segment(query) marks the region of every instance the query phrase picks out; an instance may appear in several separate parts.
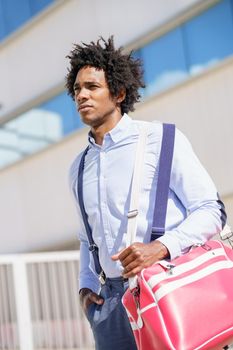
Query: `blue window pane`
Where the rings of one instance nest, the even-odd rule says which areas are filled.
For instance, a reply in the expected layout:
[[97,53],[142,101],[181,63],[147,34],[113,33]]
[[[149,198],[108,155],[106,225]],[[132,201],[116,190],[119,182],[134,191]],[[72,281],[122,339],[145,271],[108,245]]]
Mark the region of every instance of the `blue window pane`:
[[134,51],[133,52],[132,54],[133,58],[142,60],[142,56],[141,49],[138,49]]
[[[141,62],[143,68],[143,63],[142,50],[140,49],[133,51],[133,58],[135,59],[139,59]],[[143,97],[145,94],[145,90],[142,88],[140,88],[139,91],[140,96]]]
[[187,77],[187,72],[186,63],[183,45],[183,41],[181,29],[177,28],[169,33],[154,41],[145,46],[142,50],[142,56],[144,63],[145,78],[145,82],[147,86],[146,90],[146,94],[151,94],[166,88],[180,81],[181,81]]
[[2,9],[4,18],[5,26],[5,33],[6,35],[14,31],[15,30],[26,21],[31,17],[30,11],[29,0],[22,0],[18,1],[12,0],[1,0],[2,4]]
[[[57,120],[56,125],[56,129],[57,135],[52,136],[59,139],[63,135],[65,135],[71,132],[75,129],[82,126],[82,124],[75,109],[74,103],[70,97],[64,92],[38,107],[43,111],[52,112],[49,117]],[[54,134],[55,130],[53,130],[53,134]],[[50,129],[50,134],[52,131]]]
[[85,125],[82,121],[80,116],[76,108],[76,106],[73,100],[69,97],[68,97],[70,100],[72,112],[73,120],[73,129],[70,131],[84,127]]
[[32,15],[33,15],[41,11],[46,7],[53,2],[55,1],[53,0],[30,0],[30,6]]
[[208,66],[213,65],[223,58],[233,53],[233,31],[232,10],[230,0],[224,0],[218,4],[186,23],[183,27],[186,47],[187,47],[187,51],[190,69],[190,73],[193,74],[200,72]]
[[19,27],[21,26],[33,16],[42,10],[50,4],[56,0],[0,0],[0,41],[5,37],[13,32]]
[[12,163],[28,155],[32,154],[53,144],[63,138],[65,134],[67,134],[76,129],[84,126],[80,119],[76,110],[75,105],[71,98],[64,92],[41,105],[34,108],[20,115],[16,118],[0,127],[0,168]]
[[4,17],[2,2],[2,0],[0,0],[0,40],[1,40],[5,37],[6,33],[5,32]]

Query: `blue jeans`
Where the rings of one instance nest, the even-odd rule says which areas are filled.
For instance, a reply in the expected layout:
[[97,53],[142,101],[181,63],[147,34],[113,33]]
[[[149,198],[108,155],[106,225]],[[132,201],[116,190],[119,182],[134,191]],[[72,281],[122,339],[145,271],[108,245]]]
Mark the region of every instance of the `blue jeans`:
[[119,278],[106,278],[106,283],[102,286],[100,294],[104,299],[104,305],[99,305],[92,303],[89,307],[87,313],[87,317],[90,323],[93,333],[95,341],[95,350],[137,350],[137,348],[129,321],[125,310],[122,304],[121,299],[125,291],[128,287],[128,282],[119,277]]

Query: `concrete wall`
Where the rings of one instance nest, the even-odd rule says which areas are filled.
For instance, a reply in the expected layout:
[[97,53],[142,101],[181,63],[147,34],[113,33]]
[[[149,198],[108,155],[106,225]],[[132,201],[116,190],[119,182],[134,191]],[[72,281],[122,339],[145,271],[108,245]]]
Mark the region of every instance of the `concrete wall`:
[[75,156],[86,142],[86,128],[74,135],[69,137],[64,141],[5,169],[0,172],[0,186],[1,190],[0,203],[0,211],[1,215],[0,226],[0,237],[3,244],[0,245],[0,253],[12,252],[24,252],[56,248],[65,246],[68,242],[74,242],[76,239],[75,232],[77,219],[75,206],[68,187],[68,173],[70,165]]

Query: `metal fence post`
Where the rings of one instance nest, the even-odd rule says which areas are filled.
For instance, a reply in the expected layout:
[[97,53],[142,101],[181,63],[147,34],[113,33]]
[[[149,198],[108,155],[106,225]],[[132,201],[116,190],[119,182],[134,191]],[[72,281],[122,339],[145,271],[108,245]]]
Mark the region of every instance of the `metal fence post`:
[[16,307],[18,323],[19,338],[20,350],[33,350],[33,341],[32,326],[30,308],[28,284],[26,265],[25,261],[19,257],[13,261],[13,273],[15,288]]

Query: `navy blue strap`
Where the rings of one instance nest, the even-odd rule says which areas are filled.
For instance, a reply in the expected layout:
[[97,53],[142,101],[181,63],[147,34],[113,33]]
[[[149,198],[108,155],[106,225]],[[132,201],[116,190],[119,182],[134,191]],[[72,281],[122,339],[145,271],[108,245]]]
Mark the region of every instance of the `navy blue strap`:
[[161,149],[160,154],[159,166],[158,175],[157,190],[156,194],[154,212],[152,229],[151,240],[152,241],[162,236],[165,232],[165,222],[166,218],[169,187],[173,154],[174,149],[175,129],[175,124],[163,124],[163,133]]
[[83,196],[83,177],[84,167],[85,157],[89,149],[89,145],[85,150],[81,158],[78,173],[78,196],[80,208],[82,216],[86,231],[89,243],[89,250],[92,252],[95,266],[95,270],[99,276],[103,271],[100,264],[99,259],[98,248],[93,239],[92,235],[92,231],[90,226],[88,222],[88,219],[87,214],[85,210]]

